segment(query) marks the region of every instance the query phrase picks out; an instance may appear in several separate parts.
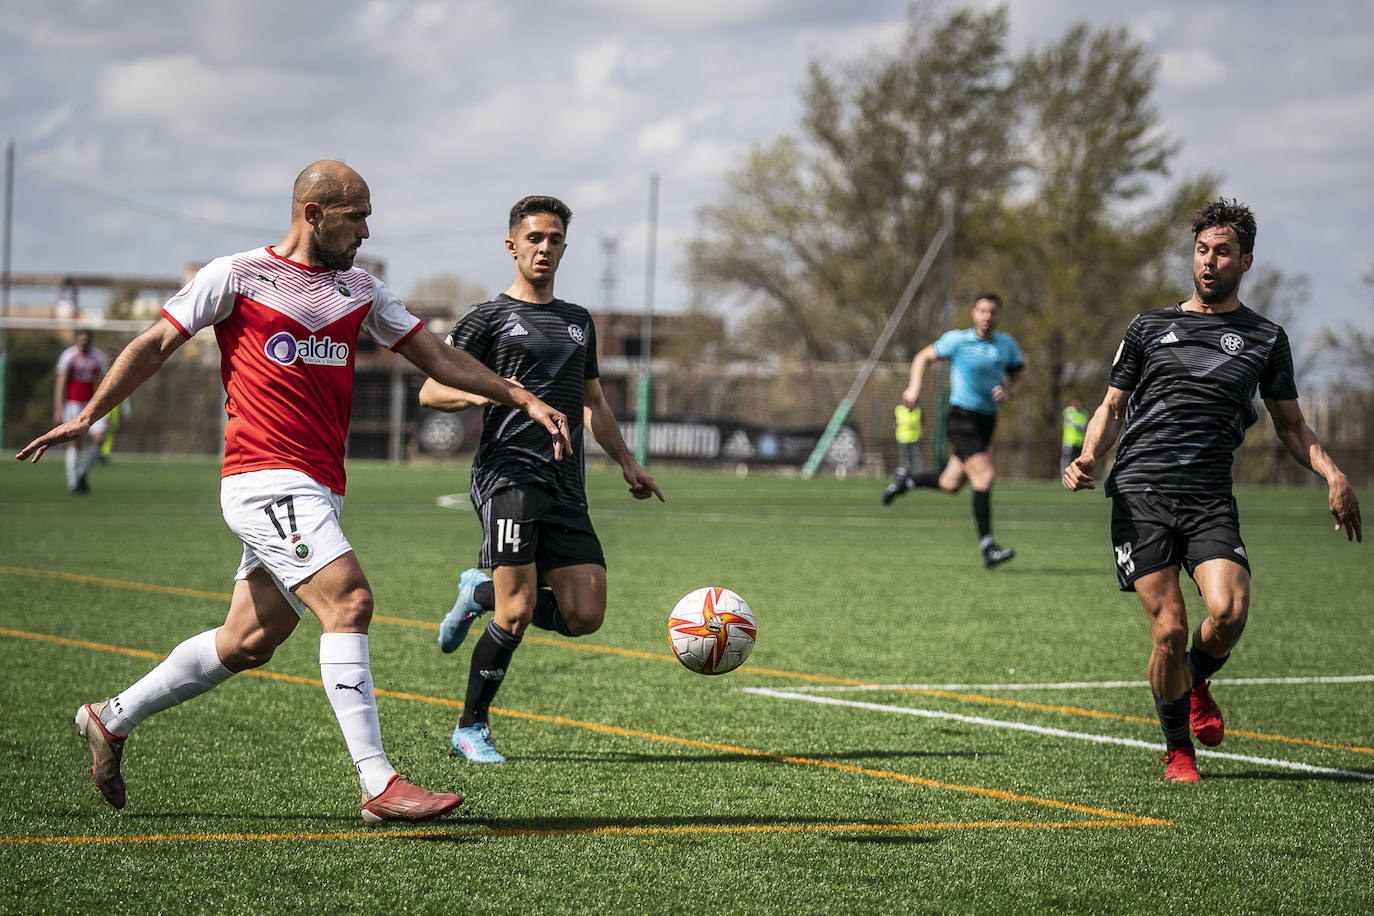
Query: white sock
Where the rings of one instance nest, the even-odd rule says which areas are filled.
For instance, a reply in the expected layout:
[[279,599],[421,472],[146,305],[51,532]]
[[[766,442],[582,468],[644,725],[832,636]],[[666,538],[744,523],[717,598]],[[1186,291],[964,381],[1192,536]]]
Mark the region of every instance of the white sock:
[[77,483],[78,451],[75,446],[70,446],[65,449],[65,465],[68,485],[69,489],[75,489]]
[[356,767],[364,794],[371,798],[381,792],[396,772],[389,762],[382,747],[378,714],[370,669],[367,634],[350,633],[323,633],[320,642],[320,666],[322,681]]
[[145,718],[206,692],[228,679],[233,673],[222,664],[215,648],[216,628],[189,638],[174,648],[168,657],[140,680],[110,700],[101,717],[107,728],[116,735],[126,735]]
[[99,457],[100,449],[98,445],[92,444],[83,451],[77,470],[77,479],[86,476]]

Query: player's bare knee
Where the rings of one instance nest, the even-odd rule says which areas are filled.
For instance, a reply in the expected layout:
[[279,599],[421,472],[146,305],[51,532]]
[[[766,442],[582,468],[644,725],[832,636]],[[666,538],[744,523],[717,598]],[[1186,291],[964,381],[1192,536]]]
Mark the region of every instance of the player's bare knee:
[[1154,621],[1152,628],[1152,637],[1156,651],[1168,656],[1177,656],[1181,658],[1185,655],[1190,634],[1187,626],[1181,617],[1170,615],[1162,615]]
[[329,615],[331,619],[329,629],[338,632],[367,632],[374,611],[374,600],[370,588],[359,587],[352,589],[336,602]]
[[1218,609],[1209,609],[1209,618],[1213,629],[1219,639],[1226,644],[1232,644],[1238,640],[1244,629],[1248,616],[1247,603],[1238,596]]
[[217,649],[226,668],[235,673],[260,667],[271,660],[277,647],[284,639],[265,629],[260,629],[238,637],[229,646],[217,645]]
[[565,613],[565,622],[570,635],[575,636],[589,635],[599,630],[604,620],[604,611],[598,614],[587,614],[569,615]]

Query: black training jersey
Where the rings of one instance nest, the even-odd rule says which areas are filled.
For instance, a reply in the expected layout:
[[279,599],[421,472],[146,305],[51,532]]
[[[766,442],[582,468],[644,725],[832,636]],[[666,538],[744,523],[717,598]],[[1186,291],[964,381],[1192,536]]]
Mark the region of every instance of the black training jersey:
[[1256,417],[1255,392],[1266,399],[1293,400],[1297,398],[1290,346],[1283,328],[1244,306],[1220,315],[1186,311],[1179,305],[1137,315],[1131,322],[1114,360],[1109,385],[1129,392],[1124,429],[1106,485],[1106,494],[1156,491],[1170,494],[1231,493],[1233,456]]
[[484,408],[483,430],[472,468],[471,496],[476,505],[487,501],[495,491],[512,484],[535,484],[546,488],[559,503],[586,507],[583,438],[584,382],[599,377],[594,324],[586,308],[557,299],[547,304],[526,303],[503,294],[491,301],[474,306],[456,322],[447,342],[466,351],[503,378],[513,378],[546,403],[567,416],[572,453],[555,462],[549,431],[518,409],[496,404]]

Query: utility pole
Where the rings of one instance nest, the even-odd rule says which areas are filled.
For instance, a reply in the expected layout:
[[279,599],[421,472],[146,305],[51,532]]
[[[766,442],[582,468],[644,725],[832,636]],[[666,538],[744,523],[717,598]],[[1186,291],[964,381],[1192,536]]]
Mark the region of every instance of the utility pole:
[[651,406],[650,392],[651,380],[651,342],[654,301],[654,295],[659,183],[659,176],[655,173],[650,176],[648,228],[646,251],[645,302],[641,331],[640,364],[637,389],[637,440],[635,452],[636,459],[641,466],[647,466],[647,453]]
[[5,182],[3,228],[3,240],[0,244],[3,250],[0,266],[0,448],[3,448],[6,416],[7,396],[9,317],[9,304],[11,277],[12,202],[15,143],[12,138],[6,145],[5,168]]

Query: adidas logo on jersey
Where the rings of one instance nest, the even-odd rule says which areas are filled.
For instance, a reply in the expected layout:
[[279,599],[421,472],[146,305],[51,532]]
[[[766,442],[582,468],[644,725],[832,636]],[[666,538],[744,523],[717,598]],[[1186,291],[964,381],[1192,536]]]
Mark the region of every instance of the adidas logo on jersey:
[[1158,345],[1179,343],[1180,340],[1172,329],[1158,340]]
[[528,336],[528,332],[518,323],[511,328],[508,337]]

